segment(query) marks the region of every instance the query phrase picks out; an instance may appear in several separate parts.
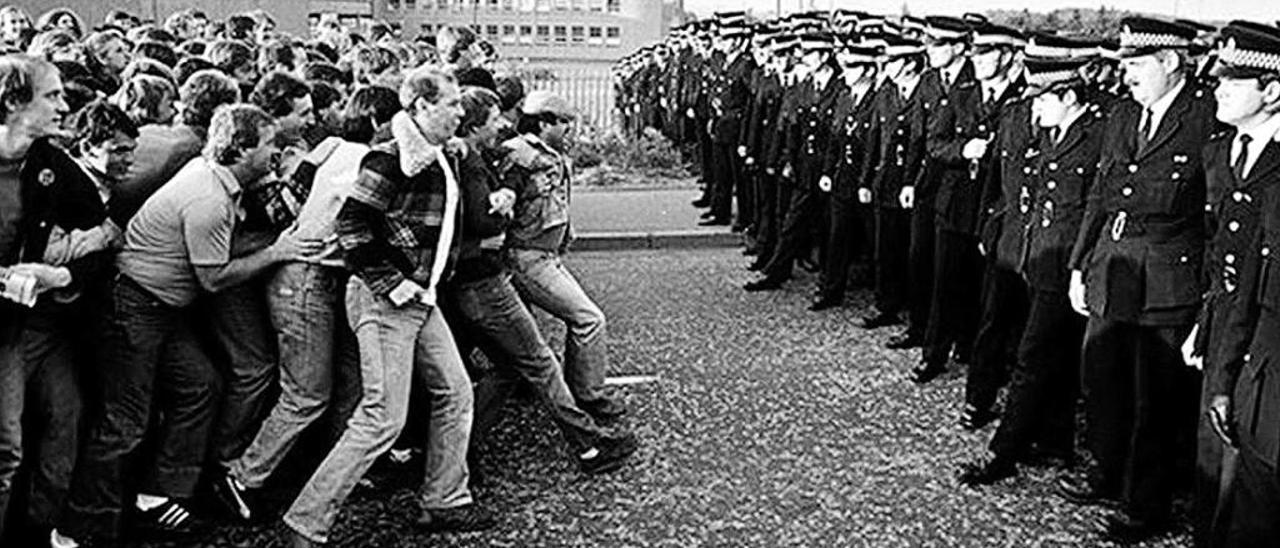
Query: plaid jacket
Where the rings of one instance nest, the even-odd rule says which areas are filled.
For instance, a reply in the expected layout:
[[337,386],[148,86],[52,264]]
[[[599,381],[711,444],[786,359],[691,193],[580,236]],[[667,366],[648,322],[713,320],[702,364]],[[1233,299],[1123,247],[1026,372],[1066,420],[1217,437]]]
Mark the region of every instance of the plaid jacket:
[[[429,286],[435,252],[443,221],[446,196],[445,176],[439,165],[433,164],[413,177],[406,176],[400,166],[398,147],[394,141],[374,148],[365,156],[355,183],[338,216],[337,233],[349,269],[363,280],[375,294],[387,295],[406,279],[410,279],[425,287]],[[446,278],[456,256],[461,233],[461,223],[455,223],[454,237],[451,245],[449,267],[442,279]]]

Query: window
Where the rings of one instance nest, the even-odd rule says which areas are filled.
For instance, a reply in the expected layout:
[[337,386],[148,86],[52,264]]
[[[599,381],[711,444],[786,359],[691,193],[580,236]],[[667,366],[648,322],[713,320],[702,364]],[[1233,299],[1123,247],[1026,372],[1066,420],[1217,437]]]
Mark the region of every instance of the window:
[[557,43],[566,43],[568,35],[567,34],[567,27],[560,25],[554,27],[554,41]]
[[538,43],[546,43],[550,41],[550,27],[546,25],[540,25],[536,27],[536,38],[535,38]]
[[415,8],[416,6],[415,4],[416,0],[404,0],[404,4],[405,8],[411,10]]
[[450,3],[449,0],[436,0],[436,8],[440,10],[444,10],[448,9]]
[[496,37],[499,35],[498,26],[496,25],[487,25],[485,28],[485,34],[490,37]]
[[571,39],[573,43],[583,43],[585,40],[585,31],[584,27],[580,26],[575,26],[571,28]]
[[434,34],[435,30],[432,24],[425,23],[420,25],[420,35],[430,35]]
[[388,0],[387,7],[391,10],[398,10],[400,4],[399,0]]
[[591,27],[588,29],[589,35],[588,43],[594,45],[603,45],[603,29],[600,27]]
[[620,32],[620,27],[608,27],[606,30],[606,44],[610,46],[617,46],[621,45]]
[[621,12],[621,0],[606,0],[606,11],[613,13],[617,13]]

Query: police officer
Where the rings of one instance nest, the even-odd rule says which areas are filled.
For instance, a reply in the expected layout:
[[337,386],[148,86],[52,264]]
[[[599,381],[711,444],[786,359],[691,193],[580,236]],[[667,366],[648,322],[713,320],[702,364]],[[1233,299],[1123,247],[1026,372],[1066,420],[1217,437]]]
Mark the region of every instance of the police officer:
[[735,228],[740,231],[750,219],[750,203],[744,203],[742,163],[736,152],[741,127],[751,95],[749,80],[754,68],[754,60],[746,49],[751,32],[744,12],[717,14],[720,21],[716,53],[712,56],[711,65],[715,75],[710,96],[713,118],[707,129],[711,136],[713,149],[712,159],[714,171],[710,176],[714,191],[711,198],[711,216],[700,224],[707,225],[729,225],[732,216],[734,197],[738,196],[739,218]]
[[954,348],[957,361],[966,362],[973,342],[979,315],[982,263],[977,232],[982,180],[988,175],[982,168],[992,141],[999,117],[1007,102],[1021,95],[1024,84],[1013,69],[1016,52],[1026,42],[1018,30],[985,23],[973,31],[973,63],[976,80],[957,85],[944,102],[940,101],[928,122],[928,162],[937,183],[935,203],[936,225],[932,303],[920,365],[911,372],[911,381],[925,384],[946,371],[946,363]]
[[1190,331],[1201,304],[1205,190],[1200,152],[1213,130],[1215,102],[1211,93],[1186,77],[1186,54],[1195,32],[1183,26],[1147,18],[1124,18],[1120,37],[1122,64],[1131,99],[1116,104],[1107,122],[1099,170],[1071,259],[1070,298],[1074,309],[1088,316],[1084,345],[1082,378],[1087,419],[1086,436],[1097,464],[1085,481],[1060,479],[1060,493],[1075,501],[1121,500],[1121,509],[1105,519],[1106,536],[1119,540],[1145,538],[1168,527],[1179,431],[1195,424],[1186,402],[1178,401],[1190,383],[1178,349]]
[[[1225,41],[1211,75],[1220,81],[1216,91],[1217,119],[1231,128],[1215,134],[1206,147],[1203,158],[1208,192],[1210,238],[1206,256],[1206,272],[1209,282],[1204,304],[1192,334],[1184,345],[1184,359],[1190,364],[1203,367],[1205,381],[1201,401],[1201,421],[1198,436],[1195,512],[1193,516],[1197,545],[1221,545],[1228,530],[1226,504],[1231,498],[1218,499],[1224,485],[1231,485],[1229,472],[1225,482],[1220,471],[1234,467],[1222,460],[1236,454],[1224,447],[1238,445],[1238,430],[1227,425],[1232,415],[1231,395],[1252,330],[1233,325],[1232,312],[1250,308],[1255,292],[1241,290],[1241,267],[1246,258],[1255,253],[1264,207],[1280,179],[1280,145],[1275,139],[1280,130],[1280,55],[1280,29],[1257,29],[1234,24],[1223,30]],[[1255,485],[1267,485],[1265,476],[1245,480]],[[1251,502],[1242,509],[1246,515],[1255,510]],[[1251,491],[1254,487],[1240,483],[1236,488]],[[1276,418],[1269,419],[1270,428],[1275,431]],[[1251,472],[1260,468],[1250,465]]]
[[[1002,123],[999,160],[1019,167],[1027,176],[1016,178],[1021,186],[1004,185],[1002,207],[998,217],[1003,226],[996,260],[1025,277],[1028,285],[1030,307],[1001,421],[989,445],[991,459],[967,465],[959,481],[969,485],[988,485],[1017,473],[1017,463],[1032,462],[1038,448],[1039,454],[1067,465],[1073,461],[1078,354],[1071,350],[1080,347],[1085,321],[1072,310],[1067,298],[1069,268],[1067,258],[1077,236],[1090,184],[1096,171],[1105,123],[1101,109],[1094,102],[1097,91],[1079,72],[1090,60],[1069,46],[1054,52],[1035,43],[1043,37],[1035,37],[1028,49],[1057,53],[1060,57],[1028,57],[1026,64],[1035,129],[1030,148],[1005,155],[1008,143],[1003,133],[1009,129]],[[1032,123],[1031,112],[1022,123]]]

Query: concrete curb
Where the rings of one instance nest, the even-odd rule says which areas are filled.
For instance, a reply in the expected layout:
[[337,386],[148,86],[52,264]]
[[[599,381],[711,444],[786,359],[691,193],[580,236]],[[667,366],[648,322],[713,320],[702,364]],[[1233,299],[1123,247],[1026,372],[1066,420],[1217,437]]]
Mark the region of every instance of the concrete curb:
[[572,246],[573,250],[590,251],[606,251],[660,249],[680,249],[738,247],[745,243],[742,235],[729,232],[686,231],[624,232],[591,232],[578,234]]

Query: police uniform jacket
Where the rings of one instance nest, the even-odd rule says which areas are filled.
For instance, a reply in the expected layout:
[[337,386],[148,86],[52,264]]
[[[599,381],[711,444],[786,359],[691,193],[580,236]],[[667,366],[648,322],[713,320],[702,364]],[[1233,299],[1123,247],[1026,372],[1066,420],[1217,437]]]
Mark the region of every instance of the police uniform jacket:
[[755,68],[754,58],[744,50],[731,60],[720,66],[721,70],[712,93],[714,107],[716,111],[712,131],[714,143],[736,147],[740,134],[741,128],[752,94],[750,87],[750,78]]
[[1221,378],[1213,381],[1214,394],[1231,395],[1235,425],[1242,452],[1247,451],[1274,469],[1280,464],[1280,338],[1275,334],[1280,333],[1280,265],[1277,254],[1280,249],[1280,193],[1269,191],[1263,199],[1261,228],[1251,247],[1242,259],[1240,294],[1228,316],[1230,324],[1221,333],[1246,333],[1247,352],[1236,352],[1224,364]]
[[1029,286],[1038,291],[1066,294],[1070,278],[1070,257],[1079,232],[1090,190],[1096,175],[1106,127],[1105,113],[1096,105],[1071,124],[1057,144],[1048,132],[1041,133],[1038,154],[1033,160],[1031,189],[1020,202],[1019,209],[1027,218],[1026,254],[1022,262],[1022,270]]
[[776,129],[779,105],[782,97],[782,84],[778,75],[762,71],[748,118],[743,127],[743,136],[740,143],[747,151],[747,157],[753,159],[758,167],[773,167],[761,165],[766,149],[770,148],[770,142],[777,138]]
[[901,209],[899,198],[902,188],[918,181],[924,165],[926,138],[924,125],[929,107],[926,102],[930,96],[923,79],[913,88],[911,97],[903,97],[900,87],[888,80],[876,93],[867,131],[872,161],[867,163],[863,179],[872,191],[873,203],[882,208]]
[[1203,289],[1201,271],[1204,249],[1204,206],[1206,199],[1201,153],[1214,128],[1216,105],[1212,93],[1187,81],[1169,107],[1148,145],[1139,151],[1136,138],[1144,109],[1131,99],[1117,104],[1108,118],[1097,181],[1092,185],[1080,233],[1072,253],[1071,268],[1084,271],[1090,313],[1115,321],[1136,322],[1144,325],[1173,326],[1190,324],[1199,310]]
[[863,164],[867,159],[866,144],[876,93],[874,88],[865,90],[860,97],[856,97],[846,88],[845,92],[840,94],[832,121],[832,133],[823,162],[823,174],[832,177],[832,198],[856,203],[857,191],[861,184],[858,179],[864,171]]
[[[948,86],[944,81],[944,76],[940,68],[926,71],[920,83],[919,111],[914,114],[920,118],[918,122],[925,131],[926,147],[935,147],[940,145],[929,141],[944,137],[943,133],[932,137],[926,133],[932,129],[932,119],[938,109],[946,106],[957,91],[975,82],[972,64],[966,60],[954,81]],[[923,168],[916,171],[916,177],[914,181],[915,205],[916,209],[933,209],[943,168],[931,159],[927,152],[922,158]]]
[[799,180],[803,184],[816,184],[823,173],[825,155],[834,133],[833,124],[836,106],[840,96],[847,94],[847,88],[842,80],[840,68],[832,69],[827,81],[819,86],[818,80],[813,75],[804,83],[807,101],[801,104],[795,129],[796,162],[795,167],[799,177],[805,177],[809,180]]
[[1263,207],[1269,194],[1274,193],[1280,178],[1280,143],[1272,139],[1265,143],[1250,145],[1264,147],[1251,169],[1243,180],[1238,179],[1233,170],[1231,152],[1237,133],[1234,128],[1215,134],[1204,148],[1204,166],[1209,199],[1208,224],[1210,237],[1205,256],[1205,270],[1208,281],[1205,302],[1198,321],[1200,327],[1196,343],[1198,352],[1207,359],[1206,380],[1215,389],[1214,394],[1226,394],[1229,387],[1217,365],[1238,359],[1244,352],[1249,332],[1230,332],[1227,316],[1240,299],[1251,298],[1240,289],[1240,270],[1245,257],[1256,250],[1253,246],[1257,242],[1263,216]]
[[1014,270],[1019,269],[1022,257],[1024,239],[1030,211],[1029,199],[1034,178],[1034,165],[1040,144],[1037,138],[1041,130],[1032,124],[1029,98],[1011,102],[1001,114],[996,127],[996,137],[991,146],[981,199],[982,207],[979,232],[988,255],[1004,266]]
[[780,101],[777,115],[775,137],[769,140],[766,144],[764,155],[765,165],[773,167],[781,171],[785,165],[792,163],[791,151],[795,148],[792,141],[794,137],[794,127],[798,122],[801,106],[805,99],[805,82],[788,75],[784,75]]
[[1001,111],[1011,102],[1021,95],[1024,85],[1020,78],[1006,86],[1001,96],[989,102],[984,101],[982,86],[975,81],[959,82],[949,97],[939,102],[928,122],[927,148],[929,165],[935,167],[937,190],[935,206],[939,228],[973,236],[978,234],[978,218],[983,181],[989,174],[984,171],[984,159],[973,161],[963,158],[962,151],[971,139],[994,139]]

